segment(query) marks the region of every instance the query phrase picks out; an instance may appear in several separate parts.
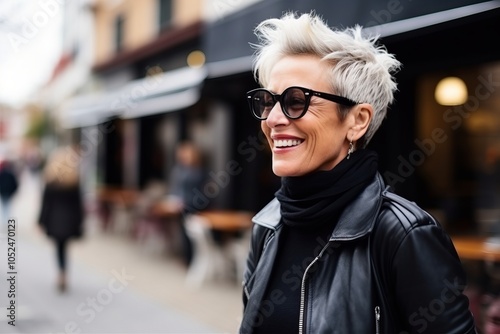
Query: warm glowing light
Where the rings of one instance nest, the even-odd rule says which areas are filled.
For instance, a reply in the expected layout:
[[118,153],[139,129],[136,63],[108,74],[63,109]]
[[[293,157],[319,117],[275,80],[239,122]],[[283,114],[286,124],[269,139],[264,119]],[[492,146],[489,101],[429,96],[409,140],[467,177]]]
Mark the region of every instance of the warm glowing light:
[[203,66],[205,63],[205,55],[202,51],[196,50],[197,51],[192,51],[187,57],[187,63],[189,67],[196,68]]
[[156,65],[147,69],[146,74],[146,76],[152,76],[160,74],[164,73],[163,72],[163,70],[160,66]]
[[457,77],[446,77],[440,81],[436,87],[435,92],[435,98],[438,103],[442,105],[449,106],[454,106],[463,104],[467,101],[468,95],[467,88],[463,80]]

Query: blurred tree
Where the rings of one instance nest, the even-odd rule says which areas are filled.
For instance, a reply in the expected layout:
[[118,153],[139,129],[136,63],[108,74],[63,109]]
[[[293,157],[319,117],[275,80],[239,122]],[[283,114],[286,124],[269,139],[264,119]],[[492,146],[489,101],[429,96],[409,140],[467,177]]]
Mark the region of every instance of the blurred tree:
[[47,135],[50,129],[50,120],[48,115],[49,113],[42,110],[39,106],[35,105],[29,105],[27,108],[28,119],[28,123],[26,128],[25,137],[33,140],[38,141],[42,139],[46,135]]

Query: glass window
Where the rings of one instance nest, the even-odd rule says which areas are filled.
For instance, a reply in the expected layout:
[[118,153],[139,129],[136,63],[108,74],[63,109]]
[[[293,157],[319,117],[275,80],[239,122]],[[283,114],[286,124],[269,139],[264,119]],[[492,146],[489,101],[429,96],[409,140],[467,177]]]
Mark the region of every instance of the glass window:
[[[451,73],[433,73],[422,76],[418,84],[417,126],[414,157],[421,157],[417,164],[420,178],[425,185],[426,193],[435,209],[442,215],[445,224],[452,230],[474,230],[487,234],[500,234],[500,90],[497,85],[500,80],[500,63],[493,63],[465,69],[456,70]],[[435,98],[435,88],[442,79],[449,76],[458,77],[465,82],[467,90],[467,99],[465,103],[453,106],[440,105]]]
[[123,48],[124,34],[124,19],[123,15],[119,15],[115,20],[115,50],[120,52]]
[[171,23],[172,17],[172,0],[159,0],[159,23],[160,29],[162,29],[166,27]]

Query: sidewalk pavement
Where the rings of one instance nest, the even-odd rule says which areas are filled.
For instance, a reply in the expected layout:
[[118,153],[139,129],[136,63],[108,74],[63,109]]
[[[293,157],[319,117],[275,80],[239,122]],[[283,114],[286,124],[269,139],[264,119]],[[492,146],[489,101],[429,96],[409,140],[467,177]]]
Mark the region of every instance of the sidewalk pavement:
[[37,179],[25,174],[12,208],[12,215],[17,221],[16,237],[17,241],[16,256],[17,269],[16,304],[16,327],[9,326],[6,307],[11,299],[7,297],[8,286],[7,277],[7,241],[4,236],[0,243],[2,277],[0,288],[0,304],[3,314],[0,318],[0,333],[236,333],[242,314],[241,287],[237,283],[229,282],[208,283],[200,288],[192,288],[185,283],[186,268],[177,258],[142,247],[128,236],[120,233],[102,233],[93,219],[87,221],[85,238],[71,243],[69,253],[69,291],[65,294],[58,294],[55,285],[57,275],[54,246],[36,226],[40,193]]

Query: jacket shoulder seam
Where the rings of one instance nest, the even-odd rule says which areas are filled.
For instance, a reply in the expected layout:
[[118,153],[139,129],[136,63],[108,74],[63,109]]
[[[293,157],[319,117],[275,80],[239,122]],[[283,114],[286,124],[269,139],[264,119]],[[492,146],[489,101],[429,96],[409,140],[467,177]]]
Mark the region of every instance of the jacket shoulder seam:
[[427,213],[415,203],[388,191],[384,191],[382,195],[384,199],[383,206],[384,207],[392,211],[405,230],[408,231],[420,226],[431,225],[438,225],[434,218]]
[[[383,219],[387,223],[392,221],[394,225],[399,226],[400,233],[393,234],[394,246],[389,263],[392,263],[395,257],[404,241],[411,232],[419,228],[426,226],[433,225],[437,226],[436,221],[415,203],[387,191],[383,191],[382,195],[384,200],[382,204],[381,213],[385,211],[392,215],[394,219]],[[382,228],[381,231],[387,231],[392,229]],[[383,223],[381,220],[377,224]]]

